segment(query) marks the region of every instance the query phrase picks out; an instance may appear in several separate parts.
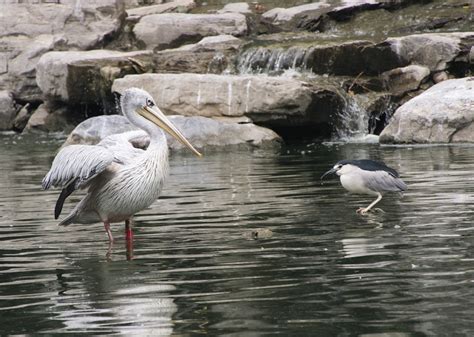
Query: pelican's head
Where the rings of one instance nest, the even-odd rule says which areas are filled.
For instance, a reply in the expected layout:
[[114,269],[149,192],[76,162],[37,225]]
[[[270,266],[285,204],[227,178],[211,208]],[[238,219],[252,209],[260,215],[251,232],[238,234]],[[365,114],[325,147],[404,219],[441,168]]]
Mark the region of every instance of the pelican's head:
[[157,106],[152,96],[144,90],[137,88],[130,88],[125,90],[121,97],[121,108],[123,113],[131,122],[137,126],[147,130],[150,123],[159,127],[175,138],[181,143],[192,151],[198,156],[203,156],[190,143],[182,134],[161,111]]

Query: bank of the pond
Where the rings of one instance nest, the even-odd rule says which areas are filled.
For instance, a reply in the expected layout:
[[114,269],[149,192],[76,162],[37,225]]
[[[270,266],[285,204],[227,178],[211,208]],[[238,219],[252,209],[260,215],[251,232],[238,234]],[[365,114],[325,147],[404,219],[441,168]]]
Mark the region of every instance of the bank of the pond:
[[[474,95],[471,82],[474,69],[474,12],[471,4],[461,1],[336,1],[311,3],[271,1],[233,3],[180,0],[143,6],[140,1],[124,2],[117,0],[84,1],[68,0],[60,3],[11,3],[4,5],[5,30],[0,35],[0,79],[0,129],[21,132],[69,132],[80,122],[92,116],[118,113],[115,92],[132,85],[150,90],[164,113],[184,115],[188,125],[203,126],[193,120],[197,116],[214,119],[204,122],[213,126],[218,138],[224,138],[228,128],[239,129],[241,124],[269,135],[271,129],[282,134],[312,134],[315,139],[362,139],[368,134],[382,134],[381,141],[398,143],[433,142],[472,142]],[[434,113],[427,113],[418,103],[428,107],[432,96],[421,94],[432,87],[434,92],[447,91],[450,103],[434,102]],[[237,142],[244,145],[249,142],[249,137],[239,137]],[[259,136],[251,136],[254,146],[260,146]],[[216,127],[223,119],[234,126]],[[455,114],[457,123],[446,117]]]

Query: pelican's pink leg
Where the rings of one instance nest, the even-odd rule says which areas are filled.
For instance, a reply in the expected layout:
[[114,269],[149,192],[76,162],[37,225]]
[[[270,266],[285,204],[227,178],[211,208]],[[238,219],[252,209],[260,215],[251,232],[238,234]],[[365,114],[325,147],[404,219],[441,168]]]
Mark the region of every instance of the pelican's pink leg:
[[127,219],[125,222],[125,236],[127,241],[132,240],[133,240],[132,222],[131,219]]
[[114,241],[113,236],[110,229],[110,222],[106,221],[104,221],[104,227],[109,239],[109,242],[112,243]]
[[127,260],[132,260],[133,258],[133,237],[132,224],[132,220],[128,218],[125,222],[125,227],[126,247],[126,254]]

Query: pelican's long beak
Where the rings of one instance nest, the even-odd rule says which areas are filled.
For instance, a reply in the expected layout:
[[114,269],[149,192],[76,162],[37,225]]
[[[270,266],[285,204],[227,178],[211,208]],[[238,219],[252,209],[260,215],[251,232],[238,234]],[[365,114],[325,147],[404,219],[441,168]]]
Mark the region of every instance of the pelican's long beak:
[[320,179],[322,180],[322,179],[328,175],[336,173],[336,170],[333,168],[331,169],[322,175]]
[[151,107],[146,106],[142,108],[137,110],[138,113],[164,130],[179,141],[182,144],[187,147],[195,154],[200,157],[203,155],[193,147],[193,146],[184,136],[158,108],[156,107],[151,108]]

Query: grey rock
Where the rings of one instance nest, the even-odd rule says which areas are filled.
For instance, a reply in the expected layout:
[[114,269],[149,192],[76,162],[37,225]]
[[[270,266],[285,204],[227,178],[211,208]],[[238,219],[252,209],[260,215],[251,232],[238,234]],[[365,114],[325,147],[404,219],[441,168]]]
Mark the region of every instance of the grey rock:
[[236,117],[245,116],[250,117],[253,121],[276,125],[293,125],[327,123],[330,119],[329,115],[341,107],[341,99],[336,88],[326,85],[316,86],[294,78],[251,75],[242,76],[201,74],[144,74],[140,75],[130,75],[115,81],[111,90],[121,92],[130,87],[141,87],[148,91],[155,99],[158,106],[168,114],[179,114],[189,116],[204,116],[208,117],[221,116]]
[[356,11],[364,9],[377,8],[382,4],[382,1],[368,0],[341,0],[343,1],[331,2],[323,1],[287,8],[275,8],[265,12],[262,16],[262,20],[268,25],[272,26],[273,30],[280,31],[290,31],[297,29],[315,31],[320,29],[319,25],[323,16],[328,15],[336,19],[345,19]]
[[4,59],[8,71],[0,76],[0,82],[3,80],[6,86],[15,93],[15,98],[26,101],[33,101],[41,99],[41,92],[36,85],[36,74],[35,67],[41,55],[46,52],[52,49],[56,43],[56,38],[52,35],[40,35],[32,38],[28,38],[23,36],[12,39],[8,45],[17,50]]
[[16,111],[12,94],[8,91],[0,91],[0,130],[10,130],[13,126],[13,122],[15,118]]
[[461,50],[461,44],[464,42],[474,44],[474,32],[466,32],[464,33],[432,33],[412,35],[401,37],[387,39],[384,43],[388,43],[402,61],[408,63],[422,65],[427,67],[432,71],[440,71],[446,69],[448,63],[454,60]]
[[36,63],[42,54],[53,49],[62,50],[70,48],[75,49],[90,49],[96,47],[101,47],[110,36],[116,33],[121,25],[121,19],[124,13],[120,0],[101,0],[93,1],[65,0],[60,3],[20,4],[9,4],[2,7],[2,28],[0,32],[0,83],[13,92],[16,98],[28,101],[37,101],[41,99],[41,93],[36,85],[35,76]]
[[379,43],[365,40],[331,40],[327,41],[323,39],[312,42],[312,40],[319,39],[318,34],[304,33],[290,35],[286,33],[268,34],[266,38],[259,37],[254,48],[250,46],[238,56],[238,69],[242,73],[265,71],[280,71],[290,68],[297,68],[308,69],[318,74],[326,74],[346,76],[356,76],[362,73],[364,76],[378,75],[383,72],[413,64],[426,67],[433,72],[446,69],[452,61],[457,61],[461,55],[465,58],[474,42],[474,32],[457,33],[420,34],[394,38],[389,38]]
[[238,13],[212,14],[189,14],[171,13],[169,14],[159,14],[144,16],[140,20],[135,26],[133,31],[137,39],[143,43],[143,47],[147,49],[155,49],[160,50],[168,48],[174,48],[187,43],[192,43],[198,41],[204,37],[224,34],[236,36],[241,36],[247,33],[247,25],[245,16]]
[[443,71],[439,72],[437,72],[433,74],[432,78],[433,78],[434,83],[438,83],[446,80],[449,79],[449,76],[447,72]]
[[33,113],[29,119],[23,131],[24,133],[39,132],[68,132],[74,128],[74,126],[77,122],[77,120],[65,106],[57,106],[46,103],[39,106]]
[[252,12],[248,3],[244,2],[241,2],[237,3],[230,3],[225,5],[222,9],[217,11],[217,13],[221,14],[226,13],[236,13],[247,14],[252,13]]
[[[218,121],[210,118],[200,117],[168,116],[173,123],[195,147],[201,148],[235,146],[244,147],[265,147],[278,145],[281,141],[280,137],[274,132],[268,129],[249,123],[245,124],[241,124]],[[76,144],[95,144],[104,138],[110,135],[134,130],[138,130],[135,126],[131,125],[126,118],[120,115],[110,115],[108,116],[100,116],[91,118],[78,125],[71,133],[66,141],[65,145]],[[168,145],[173,149],[185,149],[181,144],[167,134]],[[147,146],[147,140],[143,141],[143,137],[137,137],[139,147]],[[143,136],[147,137],[143,131]]]
[[369,41],[349,41],[340,43],[331,43],[327,45],[320,46],[316,46],[310,50],[307,60],[308,67],[317,73],[323,74],[326,73],[337,75],[345,75],[356,76],[362,73],[365,75],[375,75],[387,70],[406,65],[401,62],[399,58],[386,43],[375,44]]
[[[376,75],[391,69],[407,65],[407,63],[402,63],[399,57],[387,43],[376,44],[370,41],[356,40],[355,41],[327,42],[314,44],[306,42],[306,45],[295,45],[289,48],[282,48],[278,42],[273,46],[248,48],[238,57],[238,70],[244,73],[265,71],[276,72],[291,68],[297,68],[308,69],[318,74],[325,74],[349,76],[356,76],[362,73],[366,75]],[[272,34],[278,35],[277,40],[281,34]]]
[[472,46],[470,50],[469,56],[469,60],[471,64],[474,64],[474,46]]
[[133,8],[126,11],[128,17],[127,19],[133,20],[137,20],[143,16],[155,14],[169,13],[176,12],[183,13],[187,12],[196,7],[196,4],[194,0],[174,0],[174,1],[148,6]]
[[151,70],[152,66],[151,51],[121,52],[106,50],[94,50],[90,51],[76,51],[50,52],[43,55],[37,65],[37,84],[46,97],[51,100],[57,100],[73,104],[93,104],[102,105],[104,101],[110,100],[111,93],[110,89],[114,80],[127,74],[145,72]]
[[[299,26],[304,26],[300,21],[304,18],[305,22],[304,28],[308,30],[316,30],[320,19],[323,15],[329,12],[332,7],[329,3],[323,2],[314,3],[288,8],[274,8],[262,14],[262,21],[272,26],[276,30],[286,30],[290,31]],[[311,22],[311,28],[309,25]]]
[[26,105],[22,107],[16,116],[13,122],[13,129],[17,131],[22,131],[26,126],[32,114],[32,111],[30,111],[30,105],[28,102]]
[[420,87],[421,83],[427,79],[430,74],[430,70],[426,67],[421,66],[417,65],[411,65],[405,67],[393,69],[389,71],[385,72],[381,75],[387,86],[388,90],[397,95],[403,94],[407,92],[416,90]]
[[232,72],[236,56],[239,49],[243,42],[239,39],[230,35],[218,35],[220,36],[205,37],[196,44],[186,45],[176,49],[168,49],[154,53],[154,71],[160,73],[172,72],[179,73],[214,73],[218,74],[224,72]]
[[474,77],[446,80],[435,85],[398,108],[389,124],[380,135],[380,143],[441,143],[474,142]]

